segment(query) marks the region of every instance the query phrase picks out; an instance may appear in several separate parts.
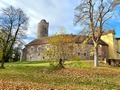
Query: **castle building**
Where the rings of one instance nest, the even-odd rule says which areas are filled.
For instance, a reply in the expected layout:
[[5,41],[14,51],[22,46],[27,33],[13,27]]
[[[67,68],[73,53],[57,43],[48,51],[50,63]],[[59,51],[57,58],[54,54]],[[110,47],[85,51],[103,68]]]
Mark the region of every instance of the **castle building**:
[[[34,61],[35,60],[46,60],[50,58],[45,54],[43,53],[46,51],[50,48],[51,48],[49,42],[49,40],[50,36],[49,38],[48,33],[49,23],[44,19],[42,20],[38,23],[38,27],[37,38],[26,45],[24,49],[23,48],[23,53],[22,60]],[[115,33],[115,31],[113,30],[107,30],[109,31],[105,31],[105,32],[102,36],[99,42],[98,51],[98,55],[99,57],[97,58],[102,59],[116,59],[120,58],[120,38],[116,38],[114,37]],[[93,53],[90,52],[92,52],[91,50],[91,46],[93,49],[93,43],[91,39],[88,39],[83,51],[81,47],[82,47],[83,38],[84,39],[88,38],[87,36],[83,36],[73,35],[72,36],[73,40],[74,38],[74,45],[73,43],[71,47],[73,47],[72,51],[74,55],[78,56],[80,59],[84,59],[89,60],[93,59]],[[69,36],[67,33],[65,36]],[[65,59],[69,59],[71,58],[67,58]],[[77,36],[77,40],[76,37],[76,36]],[[71,48],[70,49],[71,51]],[[68,51],[69,53],[69,50]]]

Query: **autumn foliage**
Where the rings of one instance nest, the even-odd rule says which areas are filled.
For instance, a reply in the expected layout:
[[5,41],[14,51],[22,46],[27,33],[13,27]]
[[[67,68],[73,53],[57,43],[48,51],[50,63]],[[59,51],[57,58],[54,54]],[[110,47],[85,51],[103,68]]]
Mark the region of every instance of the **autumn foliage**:
[[43,61],[29,62],[25,62],[9,63],[5,65],[7,65],[5,69],[1,69],[0,72],[0,90],[53,90],[87,90],[91,89],[96,90],[108,90],[112,89],[119,90],[120,84],[120,68],[118,67],[112,67],[101,62],[98,63],[100,63],[100,67],[96,68],[93,67],[93,61],[87,60],[89,61],[66,61],[65,64],[65,69],[55,70],[56,69],[51,69],[48,62]]

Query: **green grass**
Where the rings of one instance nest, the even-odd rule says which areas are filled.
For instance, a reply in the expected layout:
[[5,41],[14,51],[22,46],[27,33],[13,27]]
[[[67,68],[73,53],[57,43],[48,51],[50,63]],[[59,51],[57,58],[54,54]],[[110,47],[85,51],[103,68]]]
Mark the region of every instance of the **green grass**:
[[9,88],[9,90],[11,90],[14,88],[18,88],[21,90],[32,90],[30,89],[38,90],[42,89],[44,90],[57,89],[61,90],[65,89],[72,90],[79,90],[81,89],[86,90],[90,89],[97,90],[102,90],[104,89],[109,90],[113,89],[115,90],[119,90],[120,88],[120,68],[118,67],[111,67],[102,63],[100,63],[100,66],[96,68],[94,67],[93,66],[93,61],[89,61],[85,60],[87,61],[69,61],[65,62],[65,69],[57,70],[54,69],[49,66],[49,62],[47,61],[33,61],[8,63],[5,64],[5,69],[0,69],[0,90],[5,88]]

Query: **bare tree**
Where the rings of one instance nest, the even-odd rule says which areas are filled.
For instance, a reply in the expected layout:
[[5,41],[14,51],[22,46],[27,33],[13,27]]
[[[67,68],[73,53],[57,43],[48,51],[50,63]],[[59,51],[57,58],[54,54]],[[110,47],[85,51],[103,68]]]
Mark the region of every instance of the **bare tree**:
[[1,16],[0,14],[0,31],[5,33],[4,34],[0,39],[1,42],[4,42],[2,43],[0,43],[0,45],[2,49],[3,55],[2,54],[2,59],[1,68],[4,68],[4,63],[6,60],[7,62],[9,58],[8,58],[11,54],[13,47],[16,43],[21,42],[22,39],[25,35],[26,29],[27,31],[28,22],[28,18],[24,12],[19,8],[17,9],[12,6],[10,6],[7,8],[2,9],[2,13],[3,12]]
[[101,37],[104,32],[104,25],[108,20],[112,18],[113,14],[113,11],[118,4],[119,6],[120,0],[82,0],[80,4],[80,5],[75,8],[75,25],[79,23],[79,24],[83,25],[85,32],[87,32],[87,34],[89,33],[91,37],[94,44],[94,66],[97,67],[98,65],[98,43]]

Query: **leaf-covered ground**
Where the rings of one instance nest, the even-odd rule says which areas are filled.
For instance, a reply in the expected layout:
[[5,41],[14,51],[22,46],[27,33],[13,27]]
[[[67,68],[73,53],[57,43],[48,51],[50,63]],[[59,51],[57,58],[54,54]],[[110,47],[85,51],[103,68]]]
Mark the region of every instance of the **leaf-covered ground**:
[[5,64],[6,69],[0,69],[0,90],[104,90],[102,89],[108,90],[112,90],[110,89],[116,90],[120,90],[120,67],[111,67],[100,62],[100,66],[96,68],[93,67],[93,61],[89,61],[85,60],[87,61],[69,61],[65,62],[65,69],[57,70],[53,69],[53,67],[50,67],[48,62],[46,61],[41,61],[27,62],[23,62],[9,63]]

